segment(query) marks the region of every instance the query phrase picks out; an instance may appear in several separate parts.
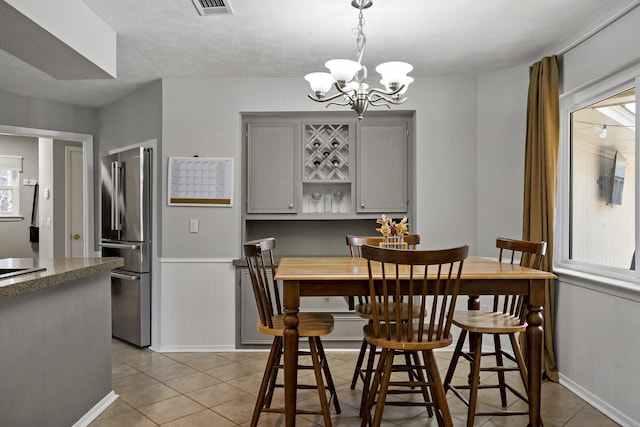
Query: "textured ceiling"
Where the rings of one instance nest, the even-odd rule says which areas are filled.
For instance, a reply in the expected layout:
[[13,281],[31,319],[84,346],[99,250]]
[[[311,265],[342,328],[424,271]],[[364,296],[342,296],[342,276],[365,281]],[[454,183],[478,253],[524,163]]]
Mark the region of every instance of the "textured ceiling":
[[[321,71],[326,60],[339,57],[355,59],[356,47],[353,29],[357,24],[358,11],[350,5],[350,0],[227,0],[235,13],[228,15],[200,16],[190,0],[84,0],[87,5],[117,32],[117,80],[56,80],[0,49],[0,90],[20,95],[96,107],[105,105],[157,78],[202,77],[302,77],[308,72]],[[601,23],[635,1],[629,0],[451,0],[443,1],[421,0],[374,0],[373,6],[364,12],[367,46],[363,61],[372,72],[378,63],[390,60],[401,60],[414,64],[412,75],[475,75],[532,62],[541,56],[551,54],[584,35]]]

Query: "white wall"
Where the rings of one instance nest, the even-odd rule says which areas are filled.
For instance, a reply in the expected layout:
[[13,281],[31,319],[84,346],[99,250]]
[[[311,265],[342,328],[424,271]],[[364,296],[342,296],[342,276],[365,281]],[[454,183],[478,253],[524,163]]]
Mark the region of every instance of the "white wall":
[[[637,283],[619,281],[558,269],[559,278],[557,303],[556,336],[556,353],[561,382],[622,425],[629,426],[640,426],[640,410],[637,404],[637,364],[634,355],[640,354],[640,335],[634,332],[640,329],[640,288]],[[561,79],[563,86],[561,93],[561,107],[572,105],[582,97],[580,90],[589,89],[592,95],[629,80],[629,73],[633,76],[640,74],[637,66],[640,62],[640,45],[628,42],[640,38],[640,8],[637,8],[622,19],[562,56]],[[568,149],[568,130],[564,128],[561,137],[562,149]],[[566,155],[561,156],[560,168],[567,168],[568,162]],[[561,181],[560,194],[568,198],[568,191],[561,186],[569,183]],[[563,262],[563,253],[556,251],[556,264]],[[561,123],[568,123],[566,110],[561,116]],[[558,223],[565,220],[559,211]],[[560,198],[559,206],[564,202]]]
[[497,256],[495,242],[497,237],[504,237],[520,239],[522,235],[524,163],[526,140],[526,120],[528,85],[529,78],[527,65],[483,75],[478,78],[477,126],[477,208],[478,254],[485,256]]
[[39,256],[43,258],[54,258],[54,252],[53,229],[56,219],[53,202],[54,172],[54,158],[53,139],[49,138],[38,138],[39,166],[39,207],[38,211],[39,221]]

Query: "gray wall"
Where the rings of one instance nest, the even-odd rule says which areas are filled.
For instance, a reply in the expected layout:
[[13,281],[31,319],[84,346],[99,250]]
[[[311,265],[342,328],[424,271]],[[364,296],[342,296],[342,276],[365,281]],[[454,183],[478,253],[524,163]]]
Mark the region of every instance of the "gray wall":
[[72,426],[91,409],[112,391],[111,376],[111,326],[110,281],[109,272],[102,272],[94,275],[21,295],[0,300],[0,372],[2,376],[0,383],[0,425],[7,427],[33,427],[37,426],[60,427]]
[[526,139],[526,119],[528,84],[528,67],[522,66],[483,75],[478,78],[477,123],[477,178],[476,185],[478,194],[477,211],[478,254],[485,256],[496,256],[495,241],[497,237],[522,238],[524,169],[524,162]]
[[80,133],[95,134],[96,110],[92,108],[82,107],[56,102],[23,97],[0,91],[0,125]]
[[[241,223],[242,212],[241,187],[244,183],[241,158],[243,139],[241,128],[241,112],[303,111],[324,111],[326,105],[315,103],[307,99],[308,86],[303,79],[291,78],[251,79],[220,78],[216,79],[164,79],[162,94],[163,151],[162,166],[162,227],[163,239],[162,256],[180,258],[235,258],[240,255]],[[473,253],[476,249],[476,100],[477,86],[475,77],[417,77],[411,86],[408,100],[401,109],[416,111],[416,154],[413,159],[417,175],[415,194],[417,209],[414,231],[424,236],[427,247],[448,246],[464,243],[470,244]],[[232,208],[184,207],[166,206],[167,161],[169,156],[190,156],[195,154],[212,157],[232,157],[234,161],[234,200]],[[200,219],[200,233],[189,233],[189,219]]]
[[38,179],[38,138],[19,137],[0,134],[0,154],[9,155],[23,156],[23,171],[19,174],[20,184],[20,213],[24,219],[16,221],[12,220],[8,221],[0,220],[0,258],[13,257],[23,257],[30,258],[38,256],[39,244],[29,242],[29,229],[35,186],[24,186],[22,181],[26,178]]
[[[96,232],[95,241],[99,243],[100,209],[99,173],[100,174],[99,159],[111,150],[129,146],[151,140],[157,140],[157,149],[153,154],[156,171],[161,168],[163,127],[162,115],[163,99],[161,80],[158,80],[147,85],[99,110],[98,114],[96,162],[94,170],[95,182],[96,217],[95,222]],[[153,215],[157,226],[160,222],[162,200],[159,194],[153,194]],[[159,248],[162,237],[162,233],[158,232],[154,246]],[[160,177],[154,177],[159,183]]]

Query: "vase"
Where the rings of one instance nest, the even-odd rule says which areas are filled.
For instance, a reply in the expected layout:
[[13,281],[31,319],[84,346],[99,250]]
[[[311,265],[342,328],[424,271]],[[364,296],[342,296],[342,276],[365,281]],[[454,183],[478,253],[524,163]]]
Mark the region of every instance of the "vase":
[[398,249],[406,249],[406,244],[404,241],[404,235],[390,235],[388,236],[383,236],[383,241],[381,246],[389,248]]

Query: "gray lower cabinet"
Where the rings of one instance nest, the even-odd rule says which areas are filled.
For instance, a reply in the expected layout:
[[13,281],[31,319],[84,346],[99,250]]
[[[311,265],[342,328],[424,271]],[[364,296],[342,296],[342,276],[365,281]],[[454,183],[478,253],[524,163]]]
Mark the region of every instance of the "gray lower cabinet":
[[[348,310],[346,301],[341,297],[306,297],[301,300],[301,310],[308,311],[328,312],[334,316],[335,323],[333,332],[322,338],[326,348],[357,348],[362,339],[362,328],[366,322]],[[249,347],[259,345],[270,345],[274,337],[262,334],[257,329],[257,323],[259,318],[252,288],[250,276],[247,268],[238,268],[238,277],[240,290],[239,295],[240,310],[238,310],[240,317],[239,322],[240,326],[239,337],[239,347]]]

